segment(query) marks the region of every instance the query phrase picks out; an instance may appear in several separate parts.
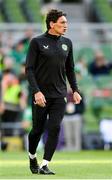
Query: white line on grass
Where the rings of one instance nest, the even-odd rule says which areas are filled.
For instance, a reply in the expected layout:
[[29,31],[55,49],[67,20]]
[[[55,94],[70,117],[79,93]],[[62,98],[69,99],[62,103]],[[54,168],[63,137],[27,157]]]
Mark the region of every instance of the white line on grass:
[[[56,160],[52,161],[52,164],[62,164],[66,165],[71,164],[111,164],[112,162],[112,160],[108,160],[104,159],[106,160]],[[15,165],[24,165],[28,164],[28,161],[24,160],[4,160],[0,162],[1,166],[0,164],[1,168],[3,166],[9,166],[9,164],[13,166],[13,165],[17,164]]]

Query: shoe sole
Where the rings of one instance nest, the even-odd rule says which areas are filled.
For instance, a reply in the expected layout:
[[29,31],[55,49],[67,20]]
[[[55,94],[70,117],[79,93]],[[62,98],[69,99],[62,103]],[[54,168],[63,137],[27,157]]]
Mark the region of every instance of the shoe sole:
[[42,171],[39,171],[39,174],[44,175],[55,175],[55,173],[46,173]]

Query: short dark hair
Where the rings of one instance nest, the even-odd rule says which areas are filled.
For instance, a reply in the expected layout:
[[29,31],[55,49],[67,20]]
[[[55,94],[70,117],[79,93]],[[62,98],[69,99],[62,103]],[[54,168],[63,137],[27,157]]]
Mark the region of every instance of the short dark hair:
[[51,9],[47,14],[46,19],[46,24],[48,31],[50,28],[50,22],[53,21],[54,23],[57,22],[58,18],[62,16],[66,16],[66,12],[65,14],[63,11],[55,9]]

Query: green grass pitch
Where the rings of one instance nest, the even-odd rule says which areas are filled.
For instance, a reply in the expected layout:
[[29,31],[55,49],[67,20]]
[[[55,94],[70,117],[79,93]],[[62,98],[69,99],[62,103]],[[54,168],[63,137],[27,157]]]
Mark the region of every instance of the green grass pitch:
[[[110,151],[90,151],[70,152],[63,152],[59,151],[61,152],[55,152],[53,159],[49,166],[51,170],[55,171],[57,175],[39,175],[31,174],[31,173],[28,166],[29,166],[28,161],[27,152],[0,152],[0,179],[112,179],[112,152]],[[41,163],[42,159],[42,153],[38,151],[38,155],[39,163]]]

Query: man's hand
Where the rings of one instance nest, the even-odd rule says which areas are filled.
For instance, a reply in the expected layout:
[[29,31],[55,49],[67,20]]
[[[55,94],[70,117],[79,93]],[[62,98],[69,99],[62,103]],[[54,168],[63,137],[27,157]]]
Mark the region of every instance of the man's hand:
[[79,104],[82,99],[82,98],[78,92],[74,92],[73,95],[73,99],[75,104]]
[[34,104],[36,104],[40,106],[41,107],[45,107],[46,105],[46,100],[44,95],[39,91],[40,92],[35,93],[34,96],[35,99]]

